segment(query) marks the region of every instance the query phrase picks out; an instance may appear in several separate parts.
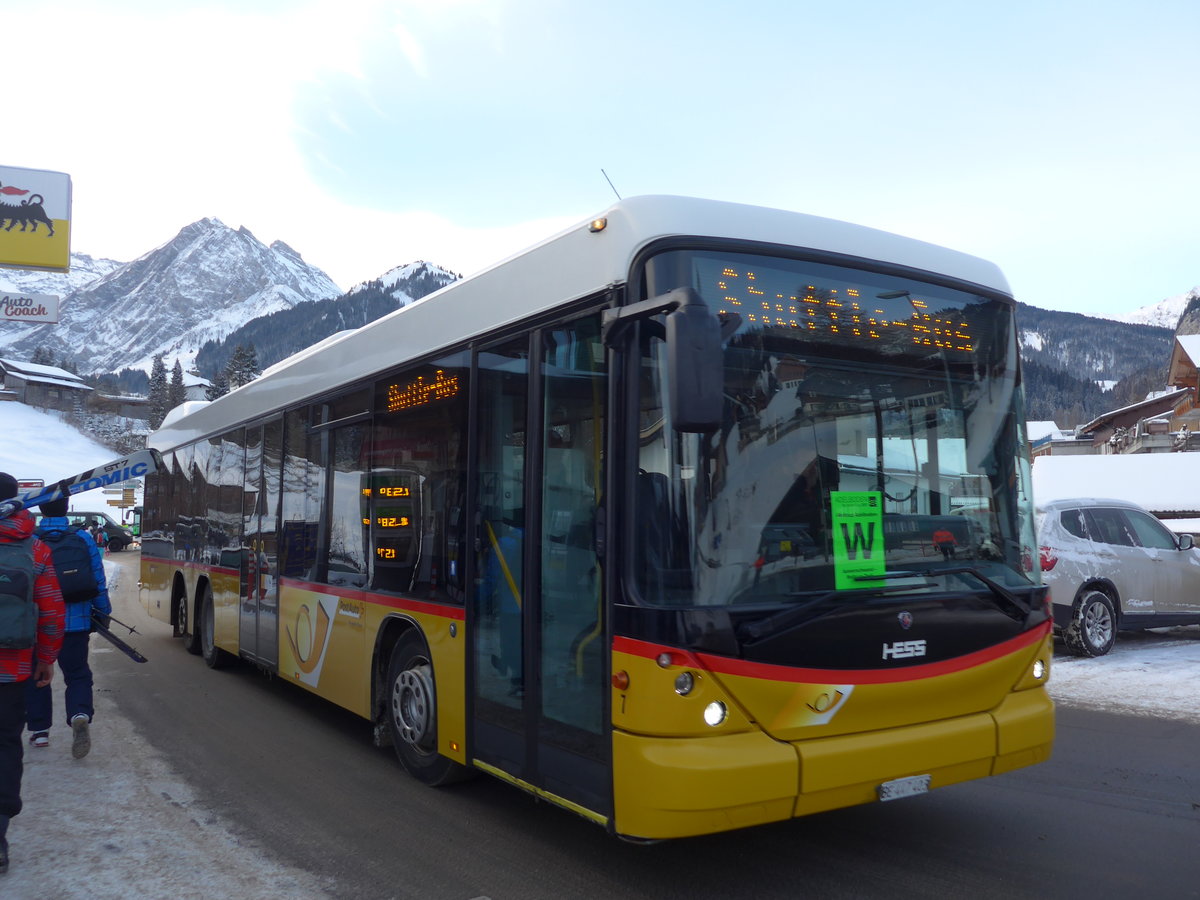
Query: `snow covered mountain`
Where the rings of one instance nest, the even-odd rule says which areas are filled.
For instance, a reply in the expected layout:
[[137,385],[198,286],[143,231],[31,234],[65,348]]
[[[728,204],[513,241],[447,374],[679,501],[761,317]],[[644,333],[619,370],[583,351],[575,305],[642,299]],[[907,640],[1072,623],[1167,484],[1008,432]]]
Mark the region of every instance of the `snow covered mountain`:
[[1109,317],[1117,321],[1135,324],[1146,324],[1175,329],[1183,312],[1191,301],[1200,298],[1200,286],[1196,286],[1186,293],[1167,298],[1157,303],[1141,307],[1128,314]]
[[[249,320],[303,303],[338,296],[343,292],[323,271],[307,264],[297,252],[279,240],[267,247],[244,228],[234,230],[215,218],[206,218],[184,227],[174,239],[127,264],[119,265],[80,285],[37,292],[62,294],[59,324],[32,327],[20,335],[14,333],[0,337],[3,352],[26,358],[39,346],[47,346],[56,357],[64,355],[75,360],[81,372],[109,372],[128,367],[149,370],[153,357],[162,352],[169,367],[176,358],[188,370],[198,349],[206,340],[219,339]],[[59,278],[42,273],[19,273],[21,277]],[[34,291],[34,287],[21,283],[18,289]],[[70,277],[85,277],[73,270]]]
[[348,297],[371,289],[379,289],[396,301],[398,307],[403,307],[445,286],[461,277],[433,264],[421,260],[393,268],[376,279],[356,285],[347,292]]
[[[0,268],[0,292],[50,294],[62,297],[99,279],[124,265],[119,261],[103,258],[97,259],[82,253],[70,253],[70,270],[66,272],[50,272],[46,271]],[[6,334],[0,335],[0,346],[27,335],[22,333],[13,335]]]
[[458,279],[457,275],[424,260],[390,269],[378,278],[358,284],[345,294],[333,299],[317,301],[263,316],[248,322],[219,339],[205,342],[196,356],[196,366],[201,375],[212,378],[225,366],[239,345],[254,345],[259,365],[266,367],[324,340],[335,333],[360,327],[400,308],[417,301]]

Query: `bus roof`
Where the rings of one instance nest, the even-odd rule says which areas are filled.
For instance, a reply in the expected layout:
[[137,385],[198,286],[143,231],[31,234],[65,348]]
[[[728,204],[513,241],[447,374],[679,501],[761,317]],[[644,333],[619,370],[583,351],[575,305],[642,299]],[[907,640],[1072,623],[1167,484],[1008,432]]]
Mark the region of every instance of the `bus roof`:
[[[838,254],[936,273],[1006,294],[1010,292],[1000,269],[987,261],[932,244],[836,220],[780,210],[685,197],[645,196],[629,198],[530,248],[356,330],[329,338],[271,367],[259,378],[211,403],[174,409],[147,443],[163,451],[335,391],[410,360],[431,354],[626,281],[635,254],[657,239],[684,236],[734,239]],[[592,230],[591,223],[603,217],[607,225],[601,230]]]

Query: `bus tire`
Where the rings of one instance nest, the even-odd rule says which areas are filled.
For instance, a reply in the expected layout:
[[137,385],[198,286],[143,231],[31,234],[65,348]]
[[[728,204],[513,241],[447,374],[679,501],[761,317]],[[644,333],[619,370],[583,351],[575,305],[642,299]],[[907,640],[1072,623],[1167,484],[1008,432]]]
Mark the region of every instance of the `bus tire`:
[[189,614],[189,601],[186,591],[182,591],[174,598],[175,610],[173,635],[182,638],[184,647],[187,652],[194,655],[199,655],[201,651],[201,644],[198,631]]
[[1063,639],[1068,650],[1077,656],[1096,657],[1107,654],[1115,643],[1117,618],[1113,601],[1108,595],[1098,590],[1089,590],[1080,597],[1074,607],[1071,621],[1063,631]]
[[471,774],[469,769],[438,753],[435,682],[431,656],[419,634],[411,630],[403,634],[393,648],[388,669],[385,704],[393,744],[401,764],[408,773],[429,786],[439,786],[461,780]]
[[215,645],[215,610],[211,590],[207,585],[202,592],[200,601],[199,624],[201,654],[207,666],[212,669],[218,669],[227,666],[233,659],[232,655]]

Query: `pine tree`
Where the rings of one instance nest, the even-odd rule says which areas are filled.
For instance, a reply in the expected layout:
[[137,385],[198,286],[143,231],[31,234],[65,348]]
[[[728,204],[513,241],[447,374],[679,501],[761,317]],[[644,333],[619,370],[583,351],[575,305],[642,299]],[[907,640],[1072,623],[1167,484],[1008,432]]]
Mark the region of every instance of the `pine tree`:
[[149,423],[152,429],[156,429],[160,426],[168,411],[168,393],[169,389],[165,365],[162,354],[154,356],[149,383]]
[[54,366],[54,359],[52,351],[43,344],[35,349],[30,362],[37,365],[41,365]]
[[183,374],[181,364],[176,358],[168,388],[167,403],[168,410],[173,409],[186,401],[186,391],[183,379]]
[[228,377],[225,371],[223,370],[217,374],[213,381],[205,391],[205,395],[208,400],[215,400],[229,392],[230,388]]
[[237,346],[225,369],[225,373],[230,389],[238,388],[250,382],[261,373],[254,344],[252,343],[247,345],[241,344]]
[[246,383],[258,377],[262,372],[255,345],[249,342],[246,346],[246,360],[245,369],[247,377]]

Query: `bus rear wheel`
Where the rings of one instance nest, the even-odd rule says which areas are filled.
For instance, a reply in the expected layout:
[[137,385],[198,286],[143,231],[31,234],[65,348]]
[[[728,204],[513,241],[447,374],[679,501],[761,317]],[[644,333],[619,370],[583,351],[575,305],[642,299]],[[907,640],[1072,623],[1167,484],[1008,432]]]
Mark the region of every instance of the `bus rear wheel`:
[[173,635],[182,638],[184,647],[189,654],[198,655],[201,651],[201,645],[198,630],[192,622],[189,613],[189,603],[186,591],[181,591],[174,597],[175,610]]
[[438,786],[461,780],[470,774],[470,770],[438,753],[435,685],[432,661],[422,639],[414,631],[409,631],[398,640],[391,654],[387,678],[386,712],[394,745],[401,764],[413,776],[428,785]]
[[201,653],[205,663],[209,668],[216,669],[226,666],[235,659],[232,655],[216,646],[215,641],[215,609],[210,587],[205,587],[201,596],[200,604],[199,623]]

